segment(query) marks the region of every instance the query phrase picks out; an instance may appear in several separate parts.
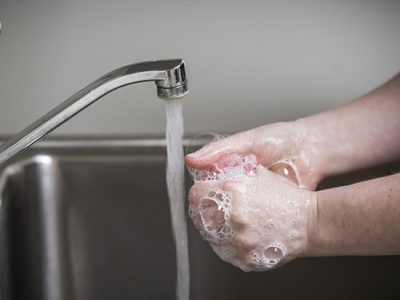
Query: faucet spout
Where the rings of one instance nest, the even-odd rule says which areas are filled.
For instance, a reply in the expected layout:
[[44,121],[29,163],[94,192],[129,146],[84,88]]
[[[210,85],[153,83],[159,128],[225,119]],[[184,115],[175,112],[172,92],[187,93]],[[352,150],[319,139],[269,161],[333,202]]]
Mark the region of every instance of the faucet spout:
[[121,87],[139,82],[154,81],[157,87],[157,94],[159,98],[166,100],[171,100],[183,97],[188,93],[186,65],[184,61],[180,59],[173,60],[163,60],[143,62],[129,65],[115,70],[101,77],[65,101],[42,117],[0,146],[0,166],[14,157],[41,138],[65,122],[103,96]]

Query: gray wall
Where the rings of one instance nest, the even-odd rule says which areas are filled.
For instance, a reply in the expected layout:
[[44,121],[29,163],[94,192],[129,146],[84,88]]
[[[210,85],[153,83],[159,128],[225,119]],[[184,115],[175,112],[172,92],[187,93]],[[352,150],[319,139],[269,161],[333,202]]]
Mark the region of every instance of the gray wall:
[[[353,1],[274,1],[268,0],[228,1],[204,0],[200,1],[120,0],[106,1],[0,0],[0,19],[4,28],[0,38],[0,135],[14,134],[91,82],[113,69],[138,61],[166,58],[183,58],[187,61],[191,92],[184,100],[184,116],[187,135],[207,131],[230,133],[277,121],[293,120],[337,106],[367,92],[395,75],[400,69],[400,0]],[[108,95],[55,131],[53,135],[163,135],[165,130],[164,104],[157,98],[154,84],[147,83],[126,87]]]

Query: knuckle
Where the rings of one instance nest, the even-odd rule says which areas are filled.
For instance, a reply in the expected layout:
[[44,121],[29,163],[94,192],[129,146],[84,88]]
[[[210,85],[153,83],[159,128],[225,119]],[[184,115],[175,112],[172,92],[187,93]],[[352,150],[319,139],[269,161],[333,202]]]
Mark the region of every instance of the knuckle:
[[242,252],[244,249],[248,249],[252,247],[253,247],[253,243],[250,241],[246,235],[242,234],[238,233],[240,234],[236,234],[232,239],[232,243],[236,246],[242,249]]
[[228,180],[224,182],[222,188],[223,190],[228,192],[237,193],[240,191],[240,181],[236,180]]
[[235,234],[232,239],[232,244],[234,244],[236,246],[243,247],[244,242],[245,240],[244,236],[240,234]]
[[233,225],[243,225],[244,223],[244,219],[242,214],[237,210],[233,209],[230,213],[230,220]]
[[190,188],[188,195],[188,198],[189,202],[193,204],[197,203],[198,187],[196,184],[194,185]]
[[193,204],[197,204],[208,192],[210,188],[209,186],[201,183],[195,183],[190,189],[188,194],[189,202]]

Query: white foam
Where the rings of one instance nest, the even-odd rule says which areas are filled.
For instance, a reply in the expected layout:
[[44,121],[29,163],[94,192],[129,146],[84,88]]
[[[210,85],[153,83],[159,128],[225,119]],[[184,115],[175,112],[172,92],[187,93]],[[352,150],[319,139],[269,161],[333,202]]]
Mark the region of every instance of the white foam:
[[[231,219],[232,207],[235,203],[232,192],[213,187],[199,202],[197,206],[189,205],[189,216],[202,224],[200,231],[201,236],[210,243],[213,249],[221,259],[231,263],[245,271],[263,271],[277,267],[296,254],[302,246],[302,240],[305,235],[305,218],[301,209],[301,200],[295,193],[289,194],[284,190],[279,190],[278,187],[263,181],[262,172],[269,172],[262,165],[258,164],[258,158],[251,154],[239,154],[229,153],[220,159],[216,164],[205,170],[188,169],[195,183],[207,181],[233,182],[241,198],[239,208],[235,206],[235,217],[241,220]],[[240,233],[234,223],[242,220],[248,229],[238,248],[247,250],[245,257],[241,254],[237,253],[238,245],[234,238]],[[294,172],[295,176],[299,178],[297,169],[293,158],[288,157],[278,162],[288,164],[293,170],[283,170],[282,175],[288,176]]]

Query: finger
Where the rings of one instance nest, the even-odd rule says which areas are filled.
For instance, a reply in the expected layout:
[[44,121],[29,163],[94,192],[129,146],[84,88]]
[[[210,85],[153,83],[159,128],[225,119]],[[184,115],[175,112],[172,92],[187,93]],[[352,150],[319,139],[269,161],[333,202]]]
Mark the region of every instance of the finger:
[[204,199],[211,190],[220,189],[223,187],[223,183],[216,181],[206,181],[208,182],[203,181],[205,182],[200,182],[196,183],[189,189],[188,199],[191,205],[197,206],[201,203],[202,199]]
[[205,169],[216,163],[222,156],[228,153],[251,153],[251,146],[253,138],[253,131],[245,131],[211,143],[206,145],[199,150],[193,153],[186,155],[185,162],[189,167],[197,169]]
[[216,182],[211,184],[207,182],[208,183],[200,183],[196,184],[190,189],[189,196],[190,205],[189,206],[189,214],[196,228],[200,230],[204,230],[203,234],[203,238],[210,241],[217,241],[225,238],[223,237],[228,234],[228,231],[223,229],[226,227],[226,220],[229,216],[232,200],[232,193],[223,190],[225,183],[220,183]]
[[246,172],[250,171],[253,167],[258,165],[259,161],[256,155],[251,153],[249,154],[244,154],[240,155],[236,153],[231,153],[221,157],[216,163],[218,169],[225,169],[229,167],[234,168],[240,166],[242,166],[244,171]]

